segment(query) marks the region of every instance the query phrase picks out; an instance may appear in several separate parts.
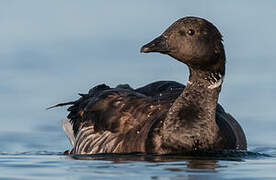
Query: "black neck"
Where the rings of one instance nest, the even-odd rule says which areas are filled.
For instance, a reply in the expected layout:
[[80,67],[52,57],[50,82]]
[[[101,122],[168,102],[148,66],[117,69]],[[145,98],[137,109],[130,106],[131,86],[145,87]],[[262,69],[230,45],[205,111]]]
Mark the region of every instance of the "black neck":
[[[215,119],[216,109],[219,94],[223,80],[223,74],[220,73],[220,71],[216,72],[208,71],[197,69],[189,68],[190,72],[189,80],[186,87],[182,93],[175,101],[169,110],[166,118],[162,126],[161,132],[163,141],[166,146],[171,147],[175,144],[180,144],[184,147],[183,143],[189,143],[195,137],[203,137],[207,134],[213,134],[211,138],[209,138],[211,144],[216,139],[215,135],[218,130]],[[205,132],[205,129],[209,131],[211,130],[213,132]],[[177,136],[173,137],[175,133]]]
[[165,121],[177,120],[181,121],[183,119],[186,121],[190,121],[194,122],[199,121],[211,121],[215,122],[215,113],[219,94],[223,80],[223,75],[219,73],[199,70],[195,70],[189,67],[190,71],[190,75],[189,80],[185,89],[179,97],[175,101],[168,113],[167,117]]

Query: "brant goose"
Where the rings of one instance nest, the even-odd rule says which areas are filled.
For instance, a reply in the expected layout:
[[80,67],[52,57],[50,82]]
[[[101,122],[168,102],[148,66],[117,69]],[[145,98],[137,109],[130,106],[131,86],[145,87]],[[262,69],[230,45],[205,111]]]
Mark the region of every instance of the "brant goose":
[[80,94],[81,98],[76,101],[58,104],[52,107],[67,105],[71,105],[68,109],[69,113],[68,120],[63,120],[62,125],[74,149],[66,152],[72,154],[117,153],[124,153],[137,152],[162,154],[171,153],[184,153],[205,150],[230,149],[247,150],[246,138],[242,129],[236,120],[229,114],[217,103],[223,80],[225,73],[225,54],[221,35],[217,28],[211,23],[204,19],[196,17],[186,17],[178,20],[174,23],[161,35],[141,48],[141,52],[145,53],[156,52],[168,55],[188,66],[190,73],[188,82],[186,86],[173,81],[158,81],[137,89],[133,89],[128,85],[119,85],[115,88],[111,88],[104,84],[99,85],[89,90],[88,94]]

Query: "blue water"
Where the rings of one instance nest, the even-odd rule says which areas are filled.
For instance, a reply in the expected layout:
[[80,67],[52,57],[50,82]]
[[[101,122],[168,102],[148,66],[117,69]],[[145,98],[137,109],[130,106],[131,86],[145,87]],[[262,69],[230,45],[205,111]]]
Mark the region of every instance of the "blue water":
[[[49,1],[38,1],[34,0],[24,1],[0,1],[0,116],[0,179],[149,179],[276,179],[276,130],[275,111],[276,87],[275,54],[276,40],[275,1],[253,1],[245,0],[241,2],[213,0],[178,1],[149,1],[145,0],[135,1],[75,1],[71,0]],[[119,156],[110,155],[88,158],[79,158],[62,155],[63,151],[71,148],[60,126],[60,121],[66,117],[66,109],[61,107],[47,112],[46,108],[57,103],[78,98],[77,93],[86,93],[90,87],[104,82],[112,87],[120,83],[128,83],[135,88],[156,80],[173,80],[186,83],[188,74],[186,66],[167,56],[156,54],[139,54],[139,48],[160,34],[173,22],[179,18],[188,15],[198,16],[206,18],[215,24],[223,34],[227,58],[227,71],[219,101],[240,123],[245,131],[248,141],[250,154],[237,154],[233,157],[195,157],[180,156],[174,157],[151,157],[141,155]]]

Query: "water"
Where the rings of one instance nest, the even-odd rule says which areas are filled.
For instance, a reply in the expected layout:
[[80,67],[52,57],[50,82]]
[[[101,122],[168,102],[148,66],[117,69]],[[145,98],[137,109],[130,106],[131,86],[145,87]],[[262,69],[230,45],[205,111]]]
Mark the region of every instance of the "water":
[[249,153],[241,152],[240,154],[236,153],[228,153],[228,156],[216,157],[194,157],[174,155],[175,156],[161,156],[147,155],[127,154],[123,155],[105,154],[90,156],[66,156],[59,152],[42,151],[38,151],[15,153],[0,153],[0,168],[1,172],[0,179],[77,179],[165,179],[239,179],[275,179],[275,161],[276,149],[266,147],[263,151],[257,151],[263,153]]
[[[276,84],[275,59],[276,36],[274,32],[276,27],[275,16],[275,1],[251,1],[247,0],[240,2],[212,0],[207,2],[203,0],[193,1],[149,1],[145,0],[135,1],[85,1],[79,2],[67,0],[55,1],[0,1],[0,97],[1,101],[0,106],[0,179],[147,179],[276,179],[275,166],[276,162],[275,99]],[[186,15],[192,15],[207,18],[217,26],[223,35],[227,58],[227,70],[225,80],[219,101],[225,109],[236,117],[244,129],[248,140],[250,154],[233,154],[222,157],[205,157],[197,158],[184,156],[166,157],[156,157],[140,155],[127,155],[123,156],[111,155],[80,158],[66,156],[61,153],[65,150],[71,148],[60,126],[60,122],[66,115],[66,108],[60,108],[47,112],[46,108],[57,103],[76,99],[79,92],[86,93],[90,87],[104,82],[111,86],[121,83],[128,83],[135,88],[156,80],[173,80],[185,83],[188,75],[186,67],[167,56],[156,54],[139,54],[140,46],[156,37],[175,20]]]

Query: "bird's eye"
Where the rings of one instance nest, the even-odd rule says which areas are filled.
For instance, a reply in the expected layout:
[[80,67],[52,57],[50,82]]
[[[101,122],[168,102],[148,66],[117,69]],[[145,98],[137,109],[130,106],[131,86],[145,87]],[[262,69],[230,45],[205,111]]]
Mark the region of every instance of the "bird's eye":
[[187,33],[191,36],[194,35],[195,31],[193,29],[189,29]]

